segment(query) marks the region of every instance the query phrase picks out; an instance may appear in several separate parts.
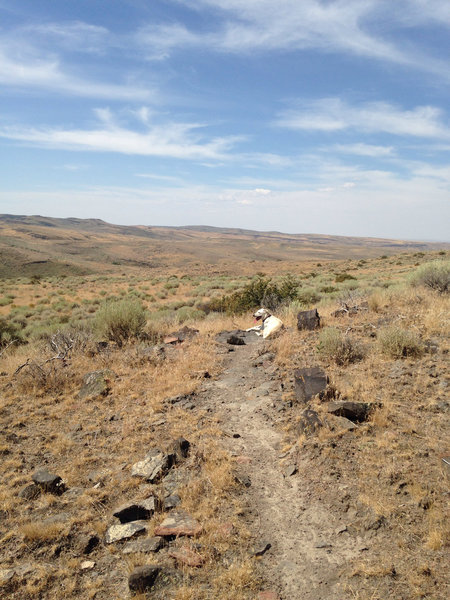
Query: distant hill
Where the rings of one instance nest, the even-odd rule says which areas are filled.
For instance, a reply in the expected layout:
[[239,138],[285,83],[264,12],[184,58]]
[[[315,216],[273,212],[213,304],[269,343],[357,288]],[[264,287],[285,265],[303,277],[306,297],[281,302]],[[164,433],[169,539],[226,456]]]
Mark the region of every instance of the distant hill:
[[98,219],[56,218],[40,216],[5,215],[0,215],[0,277],[68,275],[123,271],[127,268],[157,270],[213,267],[222,272],[232,272],[237,263],[247,271],[285,269],[306,261],[325,261],[367,258],[404,252],[422,252],[450,248],[450,244],[309,234],[286,234],[274,231],[266,232],[205,226],[167,227],[114,225]]

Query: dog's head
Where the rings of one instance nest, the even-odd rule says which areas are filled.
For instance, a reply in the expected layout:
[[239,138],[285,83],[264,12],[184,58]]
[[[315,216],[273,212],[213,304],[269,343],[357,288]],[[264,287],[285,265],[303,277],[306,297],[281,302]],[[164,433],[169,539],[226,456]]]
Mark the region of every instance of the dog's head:
[[253,314],[254,318],[258,321],[262,320],[264,322],[267,318],[271,316],[271,315],[265,308],[261,308]]

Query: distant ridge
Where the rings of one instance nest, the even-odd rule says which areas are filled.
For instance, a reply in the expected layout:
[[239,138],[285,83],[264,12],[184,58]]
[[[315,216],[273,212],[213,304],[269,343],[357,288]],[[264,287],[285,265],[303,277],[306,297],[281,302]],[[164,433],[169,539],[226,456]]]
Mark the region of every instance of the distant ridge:
[[296,268],[301,262],[318,260],[325,261],[368,258],[402,252],[433,251],[450,248],[450,244],[386,239],[352,237],[318,234],[287,234],[275,231],[262,232],[238,228],[226,228],[203,225],[178,227],[111,224],[101,219],[57,218],[36,215],[24,215],[2,214],[0,218],[0,276],[83,274],[121,271],[125,268],[157,270],[161,269],[210,268],[225,272],[233,272],[233,265],[248,265],[249,272],[264,269],[285,270]]

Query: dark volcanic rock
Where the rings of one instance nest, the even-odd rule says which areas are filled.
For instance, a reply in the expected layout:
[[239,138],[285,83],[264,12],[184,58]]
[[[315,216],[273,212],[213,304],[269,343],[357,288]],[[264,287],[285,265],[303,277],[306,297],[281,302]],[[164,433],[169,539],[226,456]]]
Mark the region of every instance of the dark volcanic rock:
[[317,431],[322,425],[322,423],[319,417],[317,412],[311,409],[307,409],[302,412],[300,420],[297,426],[298,433],[300,434],[309,435]]
[[294,372],[294,388],[297,401],[302,403],[306,403],[315,395],[322,392],[326,389],[328,382],[328,378],[325,372],[319,367],[296,369]]
[[367,403],[344,401],[337,401],[335,402],[330,402],[327,408],[328,412],[335,415],[343,417],[353,422],[361,422],[366,421],[371,411],[371,405]]
[[66,489],[65,485],[60,476],[50,473],[47,469],[43,468],[37,470],[32,476],[33,482],[40,487],[42,491],[50,493],[57,495],[61,495]]
[[19,492],[19,497],[20,497],[26,500],[32,500],[38,497],[42,490],[41,488],[38,484],[34,483],[28,485]]
[[245,340],[241,337],[237,336],[239,335],[232,334],[226,340],[228,344],[233,345],[244,345],[246,344]]
[[165,546],[165,539],[159,536],[148,538],[143,538],[127,542],[123,548],[123,554],[140,553],[155,553]]
[[129,576],[128,583],[130,591],[135,592],[143,592],[152,588],[154,585],[159,574],[161,570],[160,567],[156,566],[147,565],[135,568]]
[[316,308],[311,310],[299,312],[297,316],[297,326],[298,330],[312,330],[316,329],[320,327],[320,317]]
[[152,517],[156,510],[156,500],[153,496],[144,500],[131,503],[121,506],[112,514],[119,519],[122,524],[133,521],[149,519]]

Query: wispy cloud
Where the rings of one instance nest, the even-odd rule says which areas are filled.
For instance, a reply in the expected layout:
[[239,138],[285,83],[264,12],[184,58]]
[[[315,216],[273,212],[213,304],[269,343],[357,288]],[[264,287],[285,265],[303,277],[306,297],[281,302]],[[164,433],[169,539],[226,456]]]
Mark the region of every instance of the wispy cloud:
[[305,103],[300,102],[294,107],[280,113],[276,125],[295,130],[304,130],[330,132],[335,132],[350,129],[371,133],[386,133],[396,135],[438,139],[450,139],[450,127],[445,118],[444,112],[439,108],[431,106],[419,106],[411,110],[403,110],[395,105],[384,102],[372,102],[352,106],[337,98],[327,98]]
[[[383,146],[360,143],[356,143],[354,144],[338,144],[333,147],[334,150],[340,153],[371,157],[390,157],[395,154],[393,146]],[[327,151],[331,150],[327,146]]]
[[36,146],[76,151],[111,152],[133,155],[154,156],[161,156],[182,159],[223,159],[231,148],[243,138],[236,136],[208,138],[201,133],[204,126],[198,123],[184,123],[170,122],[158,124],[148,124],[144,131],[137,131],[118,124],[113,113],[107,109],[96,109],[96,114],[100,121],[99,126],[93,129],[67,129],[24,127],[20,128],[0,127],[0,137]]
[[54,92],[64,95],[113,100],[138,101],[144,101],[155,97],[154,91],[137,86],[130,82],[125,81],[121,84],[94,81],[87,78],[82,78],[70,72],[68,68],[63,66],[59,57],[56,53],[43,52],[38,47],[25,43],[12,43],[8,40],[0,40],[0,83],[9,88],[22,88],[47,92]]
[[[199,0],[194,4],[187,0],[177,0],[194,10],[214,10],[214,18],[210,21],[219,24],[215,29],[197,32],[181,24],[175,23],[143,27],[136,38],[149,50],[151,56],[167,57],[173,49],[183,47],[207,46],[218,51],[237,53],[302,50],[314,48],[327,52],[341,52],[405,65],[439,74],[449,80],[447,64],[439,58],[420,53],[418,44],[413,48],[406,49],[396,41],[395,32],[404,28],[433,21],[445,26],[450,24],[448,9],[438,0],[398,0],[394,3],[390,0],[336,0],[330,3],[319,0],[278,0],[245,0]],[[388,22],[385,17],[386,12],[392,15]],[[410,15],[409,21],[404,15]]]

